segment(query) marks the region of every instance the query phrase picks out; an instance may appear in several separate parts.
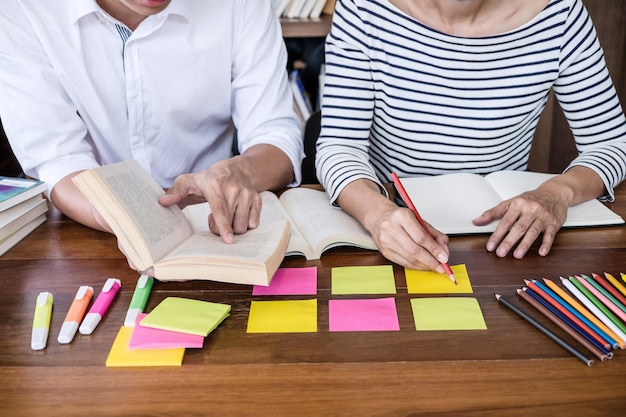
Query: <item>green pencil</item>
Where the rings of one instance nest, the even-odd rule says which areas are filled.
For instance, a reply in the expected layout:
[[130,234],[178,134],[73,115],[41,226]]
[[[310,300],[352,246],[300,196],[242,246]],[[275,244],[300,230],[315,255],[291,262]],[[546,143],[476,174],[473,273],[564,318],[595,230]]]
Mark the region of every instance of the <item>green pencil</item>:
[[612,321],[621,330],[626,333],[626,326],[599,300],[582,284],[577,280],[580,278],[570,276],[569,279],[584,296],[586,297]]

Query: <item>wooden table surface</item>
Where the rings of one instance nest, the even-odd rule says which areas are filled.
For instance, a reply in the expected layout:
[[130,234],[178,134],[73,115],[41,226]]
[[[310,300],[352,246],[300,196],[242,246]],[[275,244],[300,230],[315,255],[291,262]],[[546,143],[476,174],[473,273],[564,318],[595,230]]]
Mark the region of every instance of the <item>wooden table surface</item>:
[[[571,416],[626,415],[626,352],[619,349],[611,360],[588,367],[495,301],[493,293],[499,292],[536,315],[515,293],[525,279],[544,277],[557,280],[560,275],[626,272],[626,226],[561,230],[549,257],[539,257],[534,250],[522,260],[499,258],[485,251],[486,236],[451,237],[451,264],[465,263],[488,328],[482,331],[415,331],[409,300],[419,296],[407,294],[403,270],[394,264],[400,332],[328,332],[328,307],[331,267],[390,264],[379,253],[352,249],[335,249],[314,262],[298,257],[285,258],[284,267],[318,266],[318,332],[297,334],[246,334],[247,318],[252,297],[250,287],[208,282],[155,283],[146,311],[170,295],[231,304],[231,315],[207,338],[203,349],[187,349],[181,368],[105,368],[105,360],[115,336],[123,322],[138,275],[129,268],[113,236],[85,228],[51,210],[48,221],[0,259],[0,416],[170,416],[320,416]],[[78,334],[70,345],[60,345],[56,341],[64,316],[79,285],[91,285],[98,294],[107,276],[121,278],[123,288],[95,332],[90,337]],[[42,290],[54,294],[54,309],[47,349],[31,351],[30,338],[35,299]],[[626,186],[622,186],[611,208],[626,218]]]

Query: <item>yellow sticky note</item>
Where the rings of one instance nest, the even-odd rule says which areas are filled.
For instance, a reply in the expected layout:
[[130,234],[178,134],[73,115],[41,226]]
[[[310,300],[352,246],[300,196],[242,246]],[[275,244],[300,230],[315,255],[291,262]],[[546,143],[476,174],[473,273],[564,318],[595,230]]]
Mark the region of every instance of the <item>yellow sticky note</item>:
[[249,333],[294,333],[317,332],[317,299],[309,300],[288,300],[266,301],[252,301],[250,309],[247,331]]
[[450,266],[457,281],[456,285],[452,282],[446,274],[438,273],[434,271],[422,271],[407,269],[405,267],[405,273],[407,284],[407,290],[409,294],[429,294],[436,293],[440,294],[459,293],[473,293],[473,291],[465,264]]
[[185,298],[173,297],[168,297],[160,303],[145,317],[140,322],[143,326],[172,331],[205,336],[205,337],[221,323],[229,314],[231,308],[229,305]]
[[440,298],[419,298],[410,300],[413,313],[416,330],[482,330],[487,328],[481,309],[476,299],[465,297],[444,297]]
[[331,269],[332,289],[332,294],[396,294],[396,288],[392,265],[383,265],[381,266],[364,266],[336,267]]
[[106,367],[128,367],[151,366],[181,366],[185,350],[184,348],[162,349],[147,350],[143,349],[130,350],[128,347],[132,332],[134,327],[122,326],[119,331],[114,341],[106,361]]

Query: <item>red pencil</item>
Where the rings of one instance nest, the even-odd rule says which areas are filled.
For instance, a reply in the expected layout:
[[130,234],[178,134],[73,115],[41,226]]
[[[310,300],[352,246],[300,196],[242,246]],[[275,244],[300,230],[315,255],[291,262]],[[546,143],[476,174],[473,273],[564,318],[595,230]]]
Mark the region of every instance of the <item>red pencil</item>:
[[[395,173],[391,173],[392,178],[395,185],[403,200],[407,206],[414,214],[419,223],[422,227],[430,236],[434,238],[434,237],[427,226],[419,213],[412,202],[408,194],[404,188],[399,178]],[[450,279],[454,284],[458,284],[457,283],[456,279],[451,269],[447,263],[441,263],[443,268]]]
[[626,297],[619,292],[609,281],[609,280],[595,273],[592,273],[592,279],[593,279],[610,293],[613,297],[624,305],[626,305]]

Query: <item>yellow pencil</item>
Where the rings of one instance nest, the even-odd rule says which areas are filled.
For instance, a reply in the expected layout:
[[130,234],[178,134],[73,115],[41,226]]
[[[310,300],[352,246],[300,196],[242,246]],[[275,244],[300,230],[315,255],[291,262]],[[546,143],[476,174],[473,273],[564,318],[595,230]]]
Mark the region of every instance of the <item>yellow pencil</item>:
[[545,284],[557,294],[560,296],[574,308],[583,315],[590,321],[615,340],[621,349],[626,349],[626,341],[620,338],[585,307],[577,301],[556,284],[547,278],[543,278]]

